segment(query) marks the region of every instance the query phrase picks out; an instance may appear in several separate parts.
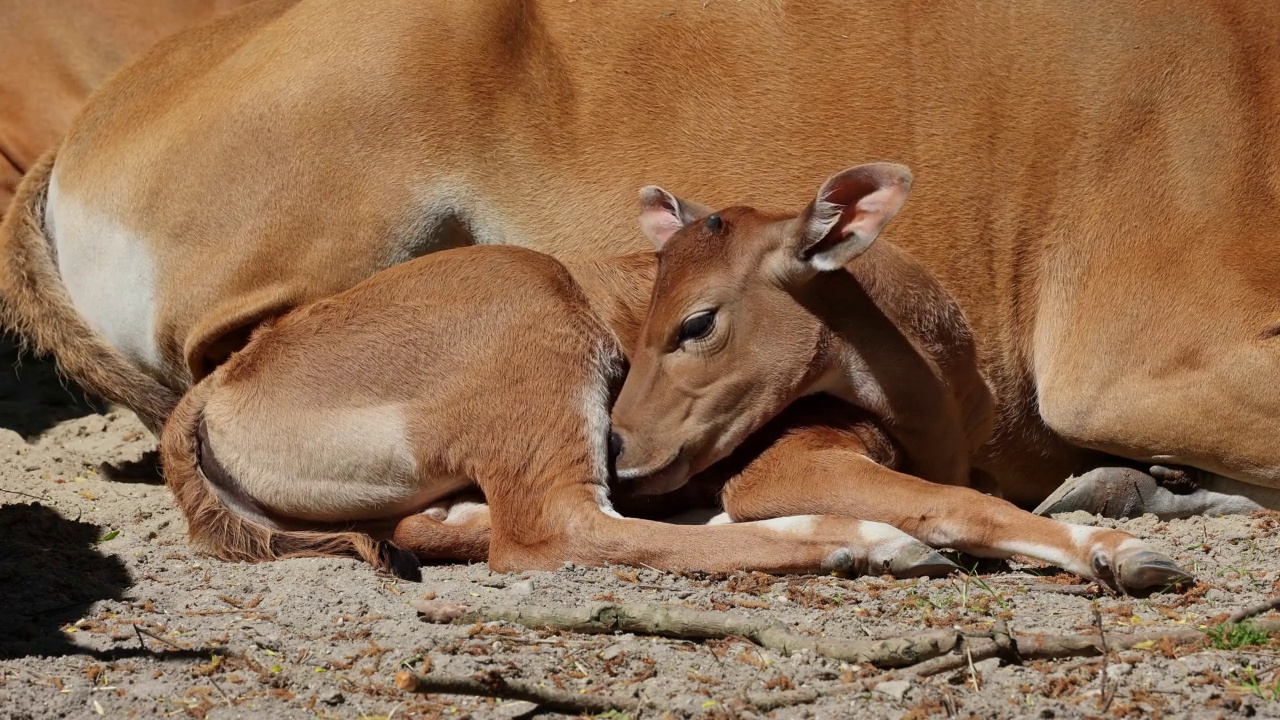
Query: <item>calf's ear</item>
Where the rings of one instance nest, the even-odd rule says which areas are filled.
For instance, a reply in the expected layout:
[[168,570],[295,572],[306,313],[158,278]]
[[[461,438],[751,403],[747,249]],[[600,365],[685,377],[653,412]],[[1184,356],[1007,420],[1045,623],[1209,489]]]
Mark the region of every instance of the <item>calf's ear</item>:
[[905,203],[912,183],[912,174],[906,166],[889,163],[870,163],[852,167],[829,178],[820,188],[816,197],[793,223],[789,252],[803,266],[797,269],[802,276],[839,269],[868,249]]
[[640,223],[642,231],[654,244],[659,251],[675,233],[685,226],[710,213],[710,209],[699,204],[683,200],[657,186],[646,186],[640,190]]

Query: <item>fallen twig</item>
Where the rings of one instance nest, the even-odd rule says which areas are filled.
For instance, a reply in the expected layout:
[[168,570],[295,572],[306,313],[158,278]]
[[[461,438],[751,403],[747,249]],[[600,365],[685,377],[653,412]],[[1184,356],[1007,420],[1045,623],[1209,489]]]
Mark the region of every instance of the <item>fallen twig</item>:
[[[882,682],[907,677],[924,677],[963,668],[996,656],[1015,663],[1030,659],[1101,656],[1104,665],[1100,702],[1105,710],[1115,694],[1107,689],[1106,658],[1111,653],[1168,642],[1181,646],[1202,641],[1206,635],[1201,629],[1185,628],[1126,634],[1104,633],[1097,613],[1098,634],[1057,635],[1042,633],[1013,634],[1001,618],[987,632],[931,631],[904,636],[877,639],[813,637],[792,632],[779,622],[758,620],[736,613],[695,610],[665,605],[600,603],[583,608],[545,608],[525,606],[471,607],[467,605],[417,601],[412,604],[426,622],[468,625],[478,622],[511,622],[532,629],[556,629],[584,633],[629,633],[695,640],[741,637],[787,655],[804,649],[827,657],[895,669],[864,681],[817,688],[758,694],[748,693],[739,699],[763,711],[813,702],[821,698],[869,689]],[[424,676],[405,671],[396,676],[397,685],[410,692],[462,694],[525,700],[556,710],[581,713],[598,713],[610,710],[636,711],[643,703],[634,699],[574,693],[494,676],[467,678]],[[1280,607],[1280,598],[1232,614],[1231,623]],[[1280,631],[1280,620],[1256,620],[1253,626],[1268,633]]]
[[[869,688],[881,682],[911,677],[925,677],[965,668],[971,660],[975,663],[994,657],[1004,657],[1014,662],[1035,659],[1054,659],[1070,657],[1099,656],[1105,651],[1118,652],[1141,646],[1151,646],[1167,640],[1177,645],[1187,645],[1203,640],[1206,634],[1198,629],[1187,628],[1146,633],[1095,635],[1090,634],[1056,635],[1036,633],[1013,635],[1004,630],[1003,635],[997,626],[990,639],[977,634],[967,634],[961,638],[960,652],[933,658],[911,666],[894,670],[866,680],[865,686]],[[1261,620],[1254,623],[1255,627],[1265,632],[1280,632],[1280,620]]]
[[946,653],[958,646],[960,634],[953,630],[928,631],[909,636],[879,639],[853,639],[814,637],[792,632],[779,622],[757,620],[738,613],[695,610],[668,605],[600,603],[583,608],[545,608],[521,606],[491,607],[472,609],[465,605],[417,601],[412,604],[428,622],[462,624],[499,621],[511,622],[535,629],[553,628],[584,633],[608,633],[623,632],[686,639],[719,639],[742,636],[762,647],[788,655],[803,650],[842,661],[886,667],[908,666]]
[[599,714],[614,710],[636,711],[640,704],[636,699],[571,692],[518,680],[507,680],[495,674],[479,677],[466,678],[453,676],[423,675],[408,671],[399,671],[395,677],[395,684],[404,691],[422,694],[451,694],[502,698],[532,702],[550,710],[581,714]]
[[[411,671],[399,671],[395,677],[395,684],[402,690],[419,694],[452,694],[526,701],[539,705],[542,709],[581,714],[599,714],[613,710],[634,712],[642,708],[654,708],[658,705],[652,701],[643,702],[634,698],[566,691],[525,681],[503,678],[495,673],[466,677],[418,674]],[[765,693],[746,693],[741,699],[757,710],[766,711],[814,702],[820,698],[861,690],[861,684],[846,683],[821,689],[802,689]]]
[[1240,610],[1232,614],[1226,621],[1229,624],[1237,624],[1245,620],[1272,610],[1280,609],[1280,596],[1276,596],[1266,601]]
[[30,498],[42,502],[49,502],[50,498],[33,495],[28,493],[0,488],[0,492],[4,492],[19,496]]
[[746,693],[746,702],[758,710],[766,712],[777,709],[815,702],[822,697],[828,697],[844,692],[859,691],[860,687],[853,684],[844,684],[819,690],[811,689],[800,689],[769,693]]
[[170,641],[147,630],[142,628],[138,624],[133,625],[141,647],[145,650],[146,646],[141,635],[145,635],[173,648],[180,650],[185,650],[187,649]]
[[1092,606],[1095,623],[1099,633],[1098,637],[1101,652],[1102,664],[1099,676],[1100,680],[1099,708],[1102,713],[1106,713],[1114,696],[1108,694],[1107,682],[1109,662],[1108,658],[1109,652],[1107,647],[1103,623],[1096,600]]
[[234,706],[234,702],[221,687],[211,675],[209,679],[212,685],[215,689],[224,699],[227,703],[228,706]]
[[1028,592],[1041,592],[1083,597],[1093,597],[1105,593],[1099,586],[1092,584],[1065,584],[1043,583],[1031,583],[1018,586]]

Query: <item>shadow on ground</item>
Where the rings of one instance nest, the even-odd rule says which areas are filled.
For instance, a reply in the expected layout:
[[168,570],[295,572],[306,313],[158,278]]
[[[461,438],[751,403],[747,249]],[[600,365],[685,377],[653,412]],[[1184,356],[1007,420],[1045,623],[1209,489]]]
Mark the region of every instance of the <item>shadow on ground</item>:
[[29,440],[60,422],[71,419],[105,411],[105,404],[91,397],[58,374],[52,361],[20,351],[11,338],[0,332],[0,428],[10,429]]
[[62,629],[84,616],[90,605],[98,601],[123,599],[134,582],[120,558],[100,552],[96,546],[103,530],[95,524],[64,518],[54,510],[39,503],[0,505],[0,613],[0,660],[32,656],[55,657],[67,655],[84,655],[107,660],[142,656],[166,658],[207,658],[209,649],[147,649],[139,636],[139,646],[102,651],[85,648],[72,643]]
[[38,503],[0,505],[0,588],[0,659],[34,655],[54,656],[84,652],[70,643],[60,628],[82,617],[87,606],[96,601],[121,598],[133,582],[121,559],[101,553],[96,546],[102,530],[94,524],[64,518],[54,510]]

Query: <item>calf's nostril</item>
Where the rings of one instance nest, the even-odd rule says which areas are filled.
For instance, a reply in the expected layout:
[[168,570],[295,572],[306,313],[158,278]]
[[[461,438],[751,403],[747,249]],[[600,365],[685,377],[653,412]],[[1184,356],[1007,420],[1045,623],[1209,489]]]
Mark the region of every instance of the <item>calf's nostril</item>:
[[616,461],[623,451],[623,439],[618,433],[610,431],[608,442],[608,448],[610,460]]

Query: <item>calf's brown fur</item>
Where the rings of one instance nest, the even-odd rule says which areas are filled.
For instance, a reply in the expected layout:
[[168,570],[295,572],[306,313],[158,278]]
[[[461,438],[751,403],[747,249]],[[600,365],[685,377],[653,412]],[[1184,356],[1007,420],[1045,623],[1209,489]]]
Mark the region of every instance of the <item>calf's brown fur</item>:
[[[443,548],[462,555],[487,533],[487,560],[496,571],[556,567],[566,560],[586,564],[619,563],[714,570],[893,572],[902,576],[949,571],[953,566],[927,547],[887,526],[850,519],[811,516],[713,527],[688,527],[618,517],[608,504],[606,442],[610,386],[620,379],[621,355],[612,331],[601,322],[584,287],[603,291],[629,267],[644,267],[638,258],[621,258],[618,265],[583,263],[575,275],[548,256],[517,248],[492,247],[449,250],[391,268],[346,292],[295,311],[255,334],[248,344],[186,396],[167,426],[162,444],[166,473],[198,543],[226,559],[263,560],[298,554],[352,554],[384,568],[398,555],[366,533],[292,532],[291,527],[401,523],[392,536],[417,554],[436,560]],[[473,484],[481,490],[488,505],[474,523],[457,526],[433,520],[418,511]],[[624,299],[636,293],[624,288],[608,297]],[[607,315],[617,299],[599,304]],[[213,458],[224,471],[207,472]]]

